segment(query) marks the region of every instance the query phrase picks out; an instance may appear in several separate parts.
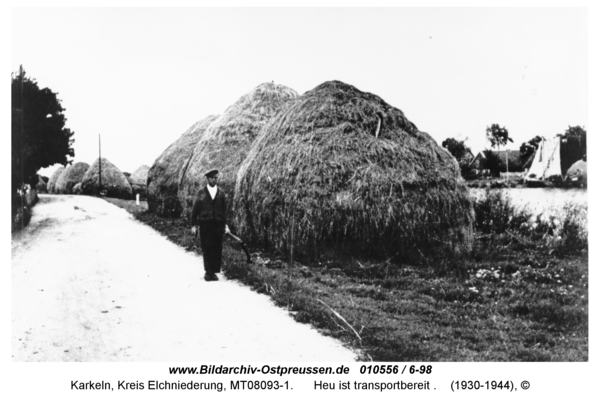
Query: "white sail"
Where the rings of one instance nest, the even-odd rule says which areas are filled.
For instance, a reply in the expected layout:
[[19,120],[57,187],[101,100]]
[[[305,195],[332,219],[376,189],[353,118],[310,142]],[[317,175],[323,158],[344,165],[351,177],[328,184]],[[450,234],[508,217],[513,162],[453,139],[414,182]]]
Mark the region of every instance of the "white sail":
[[545,139],[542,139],[539,144],[529,170],[526,174],[526,179],[541,179],[544,170],[543,163],[543,149],[545,146]]
[[558,135],[548,140],[547,147],[548,154],[546,158],[547,161],[544,172],[543,179],[546,179],[550,177],[555,175],[562,176],[561,168],[560,155],[560,145],[561,139]]
[[539,145],[530,168],[526,175],[526,180],[545,180],[552,176],[556,175],[561,176],[560,147],[561,136],[556,136],[549,139],[543,138]]

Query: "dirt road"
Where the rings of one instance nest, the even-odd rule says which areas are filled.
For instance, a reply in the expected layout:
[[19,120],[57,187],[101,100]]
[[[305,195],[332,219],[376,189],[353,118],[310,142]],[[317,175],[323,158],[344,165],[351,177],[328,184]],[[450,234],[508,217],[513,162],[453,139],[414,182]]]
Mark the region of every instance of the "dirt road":
[[125,211],[100,199],[84,196],[63,196],[43,195],[34,212],[30,225],[12,238],[12,361],[328,361],[353,361],[357,356],[336,341],[321,335],[309,326],[297,323],[283,310],[274,306],[266,296],[258,294],[233,281],[204,282],[201,257],[177,247],[150,228],[136,221]]

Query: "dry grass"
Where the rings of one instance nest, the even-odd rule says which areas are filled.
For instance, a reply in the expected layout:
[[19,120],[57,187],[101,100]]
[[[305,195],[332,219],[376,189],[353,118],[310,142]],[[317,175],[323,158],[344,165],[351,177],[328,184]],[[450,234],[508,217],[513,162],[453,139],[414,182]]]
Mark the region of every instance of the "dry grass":
[[264,247],[288,253],[291,249],[291,225],[295,224],[294,243],[296,253],[309,258],[351,256],[385,259],[392,257],[406,257],[439,248],[469,249],[472,243],[473,208],[471,200],[454,158],[437,144],[428,134],[421,132],[401,112],[373,94],[362,92],[349,85],[335,81],[325,83],[301,96],[273,118],[260,134],[239,171],[235,194],[236,224],[242,237]]
[[176,217],[180,216],[182,209],[178,198],[178,194],[180,183],[194,149],[200,138],[204,135],[207,128],[218,116],[212,115],[195,124],[182,134],[180,138],[169,146],[156,160],[148,172],[147,179],[147,198],[150,211],[160,216],[165,216]]
[[213,168],[219,170],[219,187],[231,198],[233,194],[237,172],[258,133],[275,114],[290,100],[298,96],[295,91],[282,85],[271,83],[263,83],[242,97],[232,105],[216,120],[209,126],[205,134],[195,148],[179,190],[179,196],[185,217],[189,216],[197,191],[206,184],[204,176],[205,172]]

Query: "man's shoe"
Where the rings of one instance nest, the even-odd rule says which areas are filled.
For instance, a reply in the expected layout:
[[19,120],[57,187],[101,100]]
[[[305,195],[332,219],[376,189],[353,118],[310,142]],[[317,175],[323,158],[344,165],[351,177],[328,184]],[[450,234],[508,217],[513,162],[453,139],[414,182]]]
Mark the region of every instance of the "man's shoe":
[[206,272],[204,277],[205,281],[218,281],[218,278],[216,274],[208,272]]

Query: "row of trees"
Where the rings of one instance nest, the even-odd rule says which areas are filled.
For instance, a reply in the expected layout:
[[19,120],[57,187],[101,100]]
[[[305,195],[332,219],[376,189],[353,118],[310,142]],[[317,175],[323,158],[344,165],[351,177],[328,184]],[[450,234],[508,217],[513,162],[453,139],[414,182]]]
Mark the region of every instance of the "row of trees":
[[40,88],[35,80],[27,76],[21,65],[18,72],[11,74],[11,112],[12,116],[11,167],[11,187],[13,224],[16,215],[20,213],[22,219],[24,214],[23,192],[27,184],[34,188],[39,180],[37,173],[40,169],[56,164],[68,165],[73,161],[68,159],[74,157],[73,142],[73,132],[65,126],[66,122],[65,111],[56,93],[48,88]]
[[[560,156],[561,158],[561,167],[563,175],[574,162],[580,160],[586,156],[587,152],[586,130],[579,126],[569,127],[561,136]],[[464,140],[457,140],[453,138],[448,138],[442,142],[442,146],[447,149],[457,160],[461,169],[461,173],[465,179],[469,179],[475,176],[471,163],[472,152],[466,144]],[[486,137],[492,148],[498,150],[514,140],[510,137],[507,129],[496,124],[493,124],[486,128]],[[529,162],[537,150],[541,141],[543,140],[541,136],[536,136],[526,142],[522,143],[519,150],[520,156],[520,162],[523,167]],[[482,168],[490,170],[492,174],[497,176],[499,174],[502,161],[493,150],[487,149],[483,151],[484,158]]]

